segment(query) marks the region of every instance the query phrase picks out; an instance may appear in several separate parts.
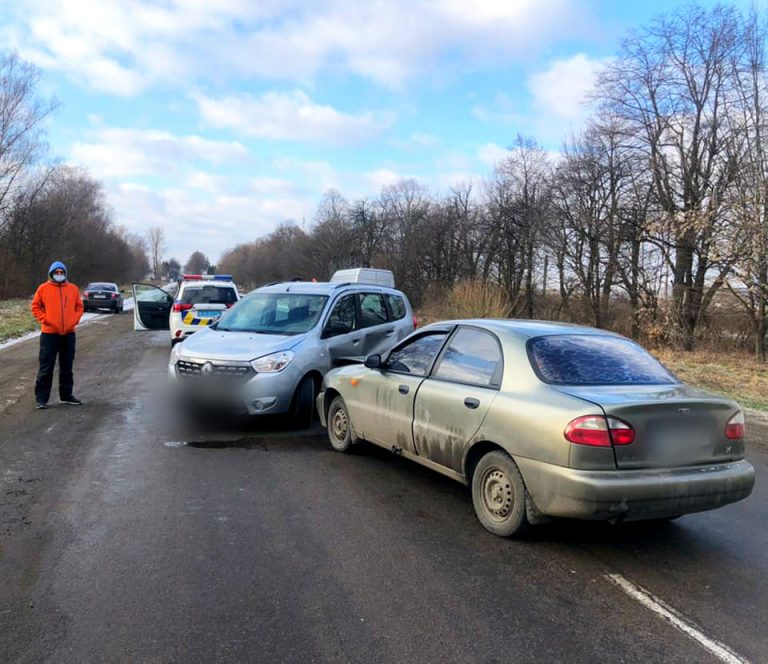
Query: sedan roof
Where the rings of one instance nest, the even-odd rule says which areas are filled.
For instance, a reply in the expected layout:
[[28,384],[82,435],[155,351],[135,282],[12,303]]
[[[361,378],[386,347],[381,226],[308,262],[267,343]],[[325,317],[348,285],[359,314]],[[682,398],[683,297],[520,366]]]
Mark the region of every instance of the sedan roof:
[[443,326],[447,324],[458,325],[472,325],[490,330],[498,334],[506,335],[511,334],[519,337],[528,338],[551,335],[564,334],[585,334],[598,335],[621,336],[607,330],[600,329],[561,322],[523,319],[484,319],[462,319],[446,321],[441,321],[435,325]]

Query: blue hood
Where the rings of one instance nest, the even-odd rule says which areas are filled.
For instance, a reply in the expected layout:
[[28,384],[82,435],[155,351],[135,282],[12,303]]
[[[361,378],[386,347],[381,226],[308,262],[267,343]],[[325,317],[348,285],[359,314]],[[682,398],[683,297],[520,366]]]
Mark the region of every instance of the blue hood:
[[306,338],[306,334],[292,336],[276,335],[266,335],[243,332],[218,331],[210,328],[205,328],[186,338],[180,347],[180,355],[200,359],[250,361],[256,358],[276,352],[293,349]]
[[59,261],[55,261],[49,266],[48,274],[49,278],[52,278],[52,274],[55,269],[63,269],[66,276],[67,270],[65,264]]

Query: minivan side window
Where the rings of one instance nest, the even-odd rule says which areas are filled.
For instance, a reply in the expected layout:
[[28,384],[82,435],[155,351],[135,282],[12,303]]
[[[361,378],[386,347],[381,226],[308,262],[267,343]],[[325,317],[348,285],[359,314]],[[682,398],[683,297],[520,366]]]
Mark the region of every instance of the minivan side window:
[[418,376],[426,376],[433,361],[440,349],[448,332],[436,332],[431,334],[426,334],[410,341],[406,344],[395,348],[390,354],[383,369],[401,373],[406,373]]
[[501,350],[497,341],[492,335],[476,329],[462,328],[454,335],[439,362],[434,372],[434,377],[442,380],[486,387],[496,387],[500,386],[503,367]]
[[338,300],[332,310],[325,328],[325,336],[335,336],[341,334],[345,334],[356,329],[356,308],[354,295],[347,295]]
[[397,295],[387,294],[385,296],[389,305],[390,311],[392,316],[392,320],[402,320],[406,315],[406,307],[403,298]]
[[382,324],[387,322],[387,312],[382,294],[372,293],[362,293],[358,294],[361,314],[360,328],[364,328]]

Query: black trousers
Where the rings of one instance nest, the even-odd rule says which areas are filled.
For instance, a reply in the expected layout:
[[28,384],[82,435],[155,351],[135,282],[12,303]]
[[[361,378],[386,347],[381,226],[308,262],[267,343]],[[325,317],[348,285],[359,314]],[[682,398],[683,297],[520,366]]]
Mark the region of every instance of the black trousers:
[[40,335],[39,367],[35,385],[35,397],[37,402],[47,403],[50,397],[53,380],[53,376],[57,355],[59,359],[59,399],[67,399],[73,396],[73,365],[75,354],[75,346],[76,336],[74,332],[66,335],[44,333]]

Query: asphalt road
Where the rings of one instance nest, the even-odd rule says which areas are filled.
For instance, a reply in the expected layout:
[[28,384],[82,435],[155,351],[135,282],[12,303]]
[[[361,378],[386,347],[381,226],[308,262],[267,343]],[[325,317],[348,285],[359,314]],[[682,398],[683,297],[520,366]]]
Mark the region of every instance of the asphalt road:
[[[667,662],[768,661],[768,425],[750,422],[749,456],[759,476],[754,494],[742,503],[661,526],[558,523],[538,528],[526,542],[493,538],[476,521],[465,487],[379,449],[365,446],[352,456],[332,453],[320,429],[295,434],[283,420],[232,424],[212,423],[203,431],[169,415],[161,387],[168,353],[165,333],[133,333],[127,316],[100,316],[79,332],[75,369],[76,393],[87,405],[35,411],[32,394],[38,344],[33,340],[0,351],[0,662]],[[610,581],[609,574],[640,587],[711,641],[699,642]],[[730,648],[713,656],[712,641]]]

